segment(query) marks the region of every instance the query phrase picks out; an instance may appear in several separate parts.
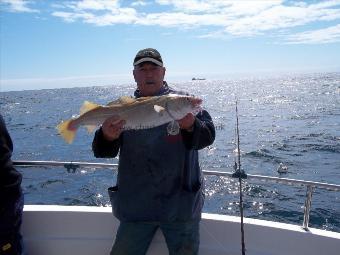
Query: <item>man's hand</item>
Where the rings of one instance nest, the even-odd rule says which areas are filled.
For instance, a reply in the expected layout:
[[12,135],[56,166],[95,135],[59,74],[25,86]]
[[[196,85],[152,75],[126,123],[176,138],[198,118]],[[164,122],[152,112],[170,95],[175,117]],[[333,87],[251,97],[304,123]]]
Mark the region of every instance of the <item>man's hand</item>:
[[126,121],[119,118],[119,116],[113,116],[104,121],[104,122],[102,125],[102,129],[104,137],[106,140],[111,141],[118,139],[123,130],[123,126],[125,125]]
[[179,120],[178,121],[179,125],[181,129],[184,129],[188,131],[192,131],[195,119],[195,117],[192,113],[188,113],[186,116]]

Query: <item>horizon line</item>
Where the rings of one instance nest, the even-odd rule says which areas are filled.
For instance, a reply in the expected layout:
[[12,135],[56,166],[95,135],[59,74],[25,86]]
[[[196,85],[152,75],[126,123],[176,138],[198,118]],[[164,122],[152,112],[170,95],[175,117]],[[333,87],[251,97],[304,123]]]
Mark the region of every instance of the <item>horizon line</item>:
[[[36,90],[53,89],[79,88],[92,87],[97,87],[114,86],[115,84],[122,85],[127,85],[131,83],[135,83],[131,75],[116,74],[108,75],[97,75],[71,76],[52,78],[44,78],[0,79],[0,93],[5,92],[12,92]],[[314,70],[316,71],[308,70],[284,71],[279,71],[273,72],[269,70],[261,70],[263,71],[246,72],[245,71],[220,73],[200,74],[189,75],[189,73],[173,73],[169,75],[166,75],[165,79],[170,83],[189,82],[194,78],[203,78],[212,81],[232,79],[266,78],[273,78],[285,75],[291,76],[298,75],[312,75],[333,74],[340,73],[340,71],[330,70]],[[67,80],[71,81],[71,84],[58,86],[56,83],[62,81],[67,81]],[[114,81],[110,79],[115,78],[118,77],[124,78]],[[31,85],[37,85],[34,87],[28,87]],[[9,84],[4,86],[4,82]],[[10,88],[15,85],[15,88]],[[15,82],[19,82],[16,85]],[[86,79],[87,82],[83,81]],[[92,81],[91,79],[96,79]],[[43,83],[44,87],[41,83]]]

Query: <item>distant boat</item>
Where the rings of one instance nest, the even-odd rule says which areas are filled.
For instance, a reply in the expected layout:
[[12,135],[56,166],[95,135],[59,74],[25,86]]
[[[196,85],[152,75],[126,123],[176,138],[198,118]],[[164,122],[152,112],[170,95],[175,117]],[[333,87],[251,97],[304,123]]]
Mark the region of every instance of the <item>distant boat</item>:
[[193,77],[192,79],[193,81],[198,80],[206,80],[206,78],[197,78]]

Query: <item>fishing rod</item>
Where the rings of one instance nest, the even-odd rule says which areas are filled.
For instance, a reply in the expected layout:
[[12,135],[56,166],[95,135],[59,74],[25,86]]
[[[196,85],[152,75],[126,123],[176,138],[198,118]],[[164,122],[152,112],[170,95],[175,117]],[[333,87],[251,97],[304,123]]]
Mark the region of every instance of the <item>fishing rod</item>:
[[239,182],[239,204],[241,220],[241,239],[242,255],[245,255],[245,251],[246,251],[245,247],[244,232],[244,224],[243,220],[244,216],[243,209],[243,200],[242,183],[242,179],[248,178],[247,177],[247,176],[243,170],[241,169],[240,148],[239,124],[237,101],[236,99],[235,111],[236,113],[236,120],[235,135],[237,138],[237,161],[239,162],[236,162],[236,157],[235,159],[234,170],[235,170],[232,176],[232,177],[237,178],[238,178]]

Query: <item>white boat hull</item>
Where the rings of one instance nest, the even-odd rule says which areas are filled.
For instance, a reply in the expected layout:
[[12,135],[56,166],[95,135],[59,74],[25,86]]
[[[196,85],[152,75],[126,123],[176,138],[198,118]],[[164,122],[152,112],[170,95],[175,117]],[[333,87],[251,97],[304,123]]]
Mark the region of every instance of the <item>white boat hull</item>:
[[[111,213],[111,208],[105,207],[38,205],[26,205],[24,209],[23,226],[23,232],[26,251],[31,255],[75,255],[79,254],[86,255],[94,255],[109,254],[119,222]],[[288,255],[300,255],[339,254],[340,246],[340,233],[310,228],[307,232],[301,226],[244,218],[245,228],[246,255]],[[241,254],[240,233],[240,221],[239,217],[211,214],[202,214],[200,255],[226,255]],[[158,231],[148,251],[148,255],[168,254],[164,238],[160,231]]]

